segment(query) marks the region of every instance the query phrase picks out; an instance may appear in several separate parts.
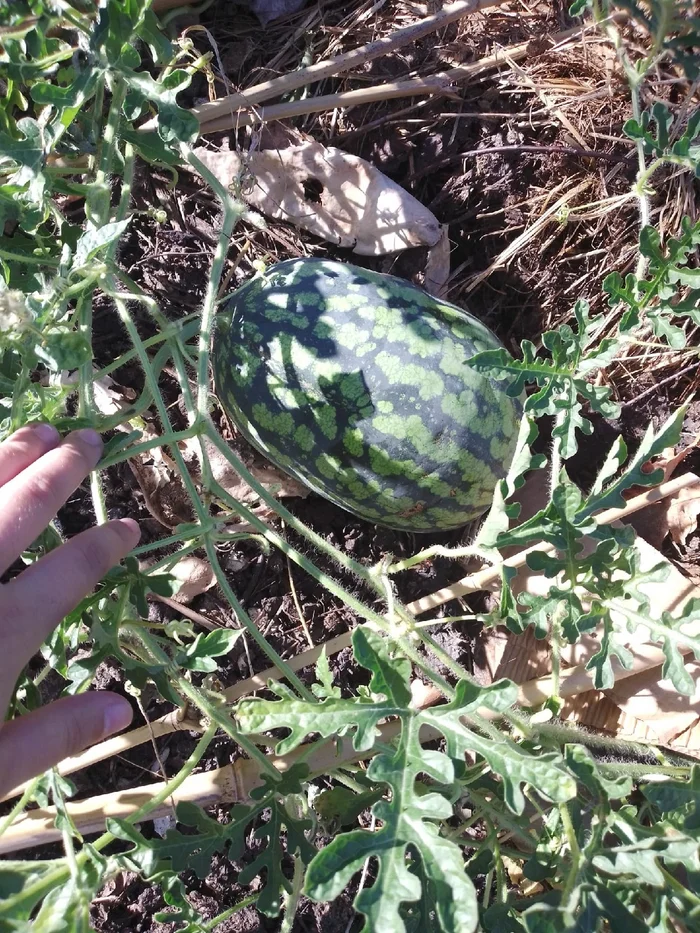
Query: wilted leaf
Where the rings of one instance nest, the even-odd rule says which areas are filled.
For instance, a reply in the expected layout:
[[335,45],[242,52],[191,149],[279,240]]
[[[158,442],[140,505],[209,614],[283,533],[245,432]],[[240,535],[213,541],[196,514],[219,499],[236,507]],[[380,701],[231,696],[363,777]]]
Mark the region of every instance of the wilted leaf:
[[201,147],[194,151],[198,157],[227,187],[240,173],[242,198],[266,216],[290,222],[336,245],[348,248],[361,255],[382,255],[417,246],[434,246],[440,238],[441,228],[435,216],[411,195],[365,160],[335,148],[327,148],[315,142],[305,143],[280,150],[253,151],[242,156],[234,152],[214,153]]
[[667,518],[668,530],[674,543],[686,546],[688,536],[697,531],[700,512],[700,479],[698,479],[698,487],[681,489],[667,500],[668,504]]
[[209,562],[195,556],[189,555],[170,568],[168,572],[179,582],[179,588],[173,598],[176,602],[188,604],[197,596],[214,586],[216,582],[216,578]]
[[440,234],[439,238],[429,251],[425,271],[424,287],[427,292],[437,298],[442,299],[447,298],[447,284],[450,273],[450,252],[449,225],[443,223],[440,227]]
[[[263,487],[277,498],[294,497],[306,498],[310,493],[309,489],[271,464],[244,442],[246,446],[246,453],[250,452],[253,461],[245,464],[253,475]],[[232,497],[245,504],[258,502],[258,496],[254,491],[239,475],[214,444],[205,437],[200,440],[205,448],[213,479]],[[190,471],[194,473],[201,471],[199,447],[199,440],[185,440],[181,446]],[[243,451],[236,451],[240,456]]]

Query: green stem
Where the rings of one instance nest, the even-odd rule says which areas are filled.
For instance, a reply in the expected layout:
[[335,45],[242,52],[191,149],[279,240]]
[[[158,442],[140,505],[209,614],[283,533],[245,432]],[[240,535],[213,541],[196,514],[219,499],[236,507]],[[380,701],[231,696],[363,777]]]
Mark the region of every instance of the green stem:
[[[238,513],[287,556],[367,621],[373,623],[398,644],[401,649],[447,696],[452,697],[454,692],[447,682],[433,671],[406,637],[401,637],[385,617],[370,609],[327,574],[315,567],[313,563],[282,538],[253,512],[229,495],[222,487],[214,482],[213,491],[230,508]],[[296,519],[282,504],[267,493],[225,443],[213,426],[209,423],[208,437],[239,474],[282,519],[314,544],[317,536]],[[414,618],[397,601],[394,606],[397,617],[409,627],[409,631],[425,644],[454,675],[460,679],[472,680],[470,674],[452,658],[423,631],[415,627]],[[318,548],[346,568],[354,562],[321,538],[322,546]],[[385,599],[386,595],[380,579],[361,566],[361,579],[371,578],[372,587]]]
[[90,222],[94,228],[103,227],[109,220],[111,195],[109,180],[119,139],[118,132],[121,114],[127,91],[126,82],[121,78],[113,78],[112,95],[108,117],[103,133],[99,156],[98,166],[91,192],[86,201],[86,213]]
[[183,440],[197,436],[200,430],[197,425],[193,425],[180,431],[172,431],[159,436],[123,449],[101,460],[98,466],[100,471],[153,449],[176,444]]
[[293,856],[294,865],[292,883],[292,889],[287,898],[284,915],[280,929],[280,933],[291,933],[292,928],[297,911],[303,888],[305,873],[305,867],[300,857]]
[[564,802],[559,805],[559,811],[569,847],[571,863],[564,886],[561,900],[563,905],[566,905],[570,898],[574,893],[577,883],[581,859],[581,852],[576,833],[569,809],[568,803]]
[[685,886],[666,869],[663,865],[658,865],[659,868],[664,877],[667,891],[672,891],[674,895],[680,898],[687,903],[691,904],[695,907],[700,907],[700,898],[695,893]]
[[[156,794],[137,810],[125,818],[132,825],[145,819],[149,813],[168,800],[191,774],[205,753],[216,731],[216,724],[212,723],[199,740],[193,751],[178,773]],[[33,905],[55,888],[70,878],[70,871],[66,865],[55,869],[33,883],[28,885],[15,895],[7,898],[0,903],[0,916],[11,916],[21,913],[24,905]],[[100,851],[116,839],[108,830],[90,845],[95,850]],[[82,867],[89,858],[87,851],[81,851],[76,858],[78,866]]]
[[437,557],[444,557],[448,559],[461,559],[469,557],[476,557],[493,564],[493,556],[487,553],[483,548],[473,545],[455,548],[451,548],[438,544],[423,550],[412,556],[392,564],[386,569],[386,573],[391,575],[408,570],[430,559]]
[[215,931],[215,928],[223,923],[238,912],[256,903],[259,897],[259,893],[255,893],[245,898],[234,906],[224,911],[204,924],[203,929],[207,931]]
[[[94,384],[92,380],[92,355],[79,368],[79,416],[91,420],[95,412]],[[106,501],[99,470],[92,470],[89,477],[91,497],[96,518],[97,524],[105,524],[108,520]],[[92,319],[93,315],[92,298],[93,289],[89,288],[78,300],[77,308],[79,331],[92,347]]]
[[[157,380],[153,371],[137,330],[126,304],[115,288],[111,286],[110,291],[121,319],[134,346],[138,351],[139,360],[143,369],[146,381],[155,403],[163,430],[167,432],[172,430],[167,409],[158,388]],[[260,648],[302,696],[309,698],[312,696],[299,678],[261,634],[246,612],[234,597],[237,617]],[[199,522],[204,526],[209,520],[209,515],[203,504],[177,445],[172,445],[171,451],[183,484],[190,498]],[[228,593],[232,592],[219,567],[218,581],[224,580]],[[218,568],[218,558],[215,562]]]
[[0,823],[0,838],[12,824],[17,816],[23,811],[25,807],[33,798],[37,788],[41,780],[41,776],[33,779],[28,785],[20,798]]
[[190,683],[177,669],[170,658],[147,629],[128,624],[121,627],[121,632],[130,633],[140,641],[155,662],[166,667],[176,688],[203,713],[206,718],[217,727],[221,729],[253,759],[257,761],[261,769],[278,781],[279,774],[268,758],[256,745],[234,728],[228,711],[215,705],[203,692]]
[[468,799],[495,823],[505,829],[521,842],[528,853],[535,851],[537,843],[537,839],[508,813],[496,808],[484,796],[468,785],[465,789]]

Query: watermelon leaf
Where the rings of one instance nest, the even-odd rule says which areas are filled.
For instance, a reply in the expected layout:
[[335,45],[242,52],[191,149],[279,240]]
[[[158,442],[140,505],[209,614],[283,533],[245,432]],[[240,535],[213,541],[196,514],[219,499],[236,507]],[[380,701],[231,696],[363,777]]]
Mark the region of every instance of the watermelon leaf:
[[582,521],[602,509],[623,507],[625,501],[621,493],[633,486],[647,487],[657,485],[663,480],[664,474],[660,468],[647,473],[642,469],[649,461],[670,447],[674,447],[679,441],[687,406],[681,406],[656,432],[649,426],[637,450],[623,473],[607,486],[603,485],[608,476],[613,475],[615,470],[626,454],[626,447],[623,440],[616,443],[611,450],[605,463],[577,517]]
[[588,303],[579,299],[574,308],[577,330],[566,324],[555,331],[547,331],[542,338],[543,345],[550,355],[549,359],[538,357],[535,345],[529,339],[521,342],[522,360],[516,360],[504,348],[484,351],[471,358],[467,365],[498,380],[510,380],[506,392],[512,397],[519,397],[529,383],[536,383],[539,389],[527,398],[524,411],[533,418],[549,415],[557,417],[554,434],[560,440],[562,457],[569,458],[578,450],[577,431],[590,436],[594,427],[582,414],[581,396],[587,401],[590,410],[609,418],[618,417],[620,410],[619,405],[611,400],[609,388],[590,385],[587,378],[611,361],[619,350],[620,341],[614,338],[598,339],[601,324],[590,320]]
[[[675,322],[684,317],[696,324],[700,323],[700,270],[694,267],[694,257],[700,244],[700,221],[693,222],[685,216],[681,223],[681,234],[676,238],[669,238],[664,249],[657,229],[649,226],[643,228],[640,234],[640,253],[645,258],[647,266],[643,279],[629,272],[624,278],[617,272],[612,272],[604,279],[603,288],[611,308],[621,307],[623,312],[620,327],[620,334],[630,332],[641,324],[644,318],[650,323],[656,335],[675,348],[683,348],[686,342],[685,333]],[[696,146],[697,153],[693,157],[693,164],[700,165],[700,147]],[[638,127],[640,138],[648,138],[646,129]],[[700,127],[696,125],[692,132],[697,132]],[[700,122],[700,109],[696,114]]]
[[[352,633],[355,659],[371,673],[369,696],[344,699],[331,696],[319,703],[293,699],[272,700],[248,699],[238,704],[237,721],[243,733],[259,733],[286,727],[291,733],[277,745],[278,753],[296,748],[311,733],[330,736],[347,727],[355,729],[355,748],[367,750],[372,747],[380,720],[397,716],[402,728],[395,748],[383,748],[371,762],[366,778],[374,784],[386,786],[391,796],[374,803],[372,813],[382,827],[374,832],[359,830],[341,834],[312,859],[306,875],[305,891],[314,900],[330,900],[337,896],[370,856],[379,858],[379,871],[373,887],[362,889],[354,904],[368,919],[364,930],[406,931],[402,906],[425,900],[432,886],[449,893],[435,901],[436,929],[448,933],[472,933],[478,922],[476,893],[465,869],[461,847],[441,834],[435,821],[451,816],[450,790],[463,766],[467,751],[481,756],[501,781],[508,808],[520,814],[525,802],[520,785],[531,784],[544,799],[563,801],[574,797],[577,788],[559,753],[533,754],[510,739],[505,733],[485,734],[465,720],[466,715],[479,724],[479,708],[502,714],[516,701],[517,687],[507,680],[483,688],[465,681],[458,683],[452,702],[426,710],[412,709],[409,685],[410,664],[394,652],[390,643],[365,626]],[[446,752],[425,749],[419,736],[424,727],[444,737]],[[425,788],[418,775],[426,775],[431,781],[430,789]]]

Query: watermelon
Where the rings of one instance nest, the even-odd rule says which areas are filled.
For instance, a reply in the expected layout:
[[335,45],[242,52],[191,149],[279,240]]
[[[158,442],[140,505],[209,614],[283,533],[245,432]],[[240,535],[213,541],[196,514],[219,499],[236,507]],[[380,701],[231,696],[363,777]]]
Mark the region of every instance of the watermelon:
[[214,341],[212,357],[217,395],[224,410],[249,442],[278,467],[328,499],[365,520],[412,532],[431,532],[459,527],[481,515],[489,507],[497,482],[506,475],[514,450],[522,412],[521,401],[507,397],[504,385],[476,372],[465,363],[478,351],[501,347],[493,332],[466,311],[435,298],[402,279],[334,261],[307,258],[279,262],[235,291],[226,303]]

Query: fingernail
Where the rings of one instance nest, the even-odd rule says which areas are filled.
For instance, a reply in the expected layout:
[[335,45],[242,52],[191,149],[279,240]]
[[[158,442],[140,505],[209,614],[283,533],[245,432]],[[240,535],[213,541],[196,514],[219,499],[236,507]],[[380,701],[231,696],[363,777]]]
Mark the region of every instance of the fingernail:
[[135,520],[127,518],[116,520],[109,524],[115,528],[122,538],[132,546],[135,546],[140,537],[140,528],[138,524]]
[[114,700],[104,709],[104,735],[109,735],[121,731],[129,725],[133,717],[131,706],[127,701],[121,698],[114,697]]
[[56,442],[59,438],[59,433],[53,425],[46,423],[35,423],[30,426],[36,436],[45,444],[51,444]]
[[101,437],[95,430],[88,428],[84,428],[75,432],[75,434],[80,440],[89,445],[97,448],[97,447],[101,448],[103,444]]

